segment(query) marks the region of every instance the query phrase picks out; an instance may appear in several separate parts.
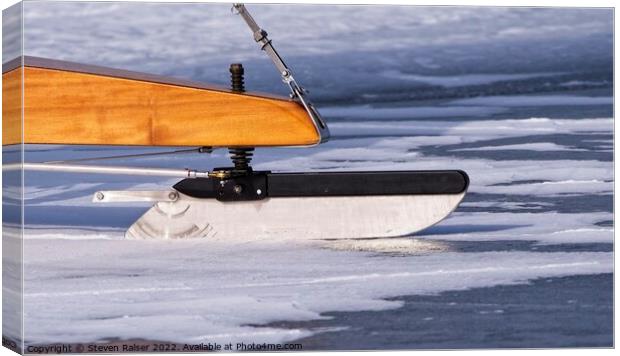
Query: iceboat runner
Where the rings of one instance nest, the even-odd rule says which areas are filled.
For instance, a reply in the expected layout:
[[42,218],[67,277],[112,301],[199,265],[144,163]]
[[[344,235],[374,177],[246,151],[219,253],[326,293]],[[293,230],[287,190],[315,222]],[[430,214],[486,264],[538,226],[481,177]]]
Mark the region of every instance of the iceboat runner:
[[154,202],[153,206],[125,231],[127,239],[170,239],[251,236],[256,239],[278,237],[312,239],[371,238],[410,235],[445,219],[463,199],[469,183],[467,174],[461,170],[277,173],[253,170],[250,164],[254,148],[288,146],[308,147],[326,142],[330,136],[328,126],[271,43],[266,32],[258,26],[242,3],[232,5],[249,26],[256,41],[272,60],[291,92],[289,98],[244,91],[243,66],[231,64],[232,86],[228,88],[146,74],[34,57],[18,58],[3,67],[4,98],[19,98],[23,77],[23,142],[19,100],[5,101],[3,144],[57,144],[159,146],[187,146],[198,152],[210,152],[215,148],[229,148],[233,165],[208,171],[104,166],[50,162],[17,164],[14,169],[111,174],[145,175],[183,178],[167,191],[94,191],[93,202]]

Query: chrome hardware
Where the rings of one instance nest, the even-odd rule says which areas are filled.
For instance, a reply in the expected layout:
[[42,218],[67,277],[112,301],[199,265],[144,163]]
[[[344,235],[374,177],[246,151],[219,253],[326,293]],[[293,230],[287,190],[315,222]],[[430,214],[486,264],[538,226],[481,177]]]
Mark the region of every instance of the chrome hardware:
[[178,192],[170,190],[166,191],[102,191],[96,192],[93,198],[93,202],[100,203],[131,202],[173,202],[178,200],[179,196]]
[[291,71],[286,65],[283,60],[272,45],[272,41],[267,37],[268,35],[266,31],[260,28],[243,4],[233,4],[233,8],[241,15],[253,33],[254,40],[261,45],[261,49],[265,51],[272,61],[281,75],[283,82],[287,84],[291,91],[291,98],[300,102],[309,115],[320,138],[319,143],[328,141],[330,135],[329,130],[325,122],[319,112],[311,102],[307,95],[308,92],[296,82]]

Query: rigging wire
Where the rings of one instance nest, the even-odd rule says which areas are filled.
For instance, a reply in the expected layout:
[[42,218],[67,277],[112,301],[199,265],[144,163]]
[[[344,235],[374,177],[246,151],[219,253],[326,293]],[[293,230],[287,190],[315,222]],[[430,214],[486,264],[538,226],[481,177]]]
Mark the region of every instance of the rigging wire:
[[204,146],[196,148],[180,150],[148,153],[121,155],[109,156],[97,157],[74,159],[53,161],[41,162],[47,164],[59,164],[79,162],[88,161],[92,161],[109,160],[118,159],[133,158],[153,156],[167,155],[185,153],[192,153],[196,152],[201,153],[211,153],[214,149],[211,147]]

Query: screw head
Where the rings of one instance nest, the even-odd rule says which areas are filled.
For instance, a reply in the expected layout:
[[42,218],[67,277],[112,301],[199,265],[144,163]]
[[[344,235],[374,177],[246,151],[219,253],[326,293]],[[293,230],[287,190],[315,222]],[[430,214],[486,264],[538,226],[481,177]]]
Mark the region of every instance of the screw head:
[[233,189],[236,194],[240,194],[243,190],[242,186],[238,185],[235,185]]
[[177,200],[178,196],[178,193],[176,192],[170,192],[168,195],[168,197],[169,199],[175,201],[173,200]]
[[257,189],[256,192],[257,195],[261,195],[262,194],[262,190],[261,189]]
[[97,192],[96,194],[96,198],[99,200],[103,200],[105,196],[102,192]]

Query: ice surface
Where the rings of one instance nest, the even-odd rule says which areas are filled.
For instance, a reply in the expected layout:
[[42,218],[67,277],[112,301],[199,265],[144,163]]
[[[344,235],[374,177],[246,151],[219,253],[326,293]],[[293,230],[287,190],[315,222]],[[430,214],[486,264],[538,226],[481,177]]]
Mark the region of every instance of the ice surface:
[[[571,39],[584,38],[606,32],[614,19],[610,12],[599,9],[585,12],[578,9],[552,9],[455,7],[447,11],[440,7],[386,6],[290,6],[248,5],[254,16],[288,53],[309,54],[366,50],[381,51],[415,48],[428,44],[471,45],[492,40],[508,42],[553,38]],[[229,4],[202,4],[191,6],[180,4],[106,4],[66,3],[58,4],[34,3],[24,7],[25,27],[29,28],[25,41],[29,54],[81,61],[93,61],[92,53],[98,53],[97,61],[115,62],[135,67],[141,62],[147,67],[173,62],[181,65],[234,56],[238,59],[260,56],[243,21],[231,13]],[[286,18],[294,18],[296,31],[291,31]],[[116,25],[114,33],[107,26],[112,21]],[[84,41],[92,37],[105,39],[105,41]],[[161,26],[161,18],[166,18],[166,26]],[[141,42],[133,41],[138,36]],[[217,36],[206,35],[216,32]]]
[[[542,198],[607,195],[613,193],[613,168],[610,162],[593,159],[571,159],[567,155],[576,152],[550,141],[527,143],[531,135],[585,135],[584,144],[609,143],[596,135],[609,133],[614,120],[603,118],[571,120],[567,119],[535,118],[520,120],[415,121],[339,122],[332,125],[336,140],[310,150],[266,150],[257,155],[255,169],[288,170],[360,170],[465,169],[471,177],[470,194],[481,196],[526,197],[520,202],[484,200],[463,203],[463,208],[501,208],[510,212],[460,212],[414,238],[332,241],[278,241],[250,242],[243,235],[232,241],[123,241],[124,228],[104,217],[117,208],[130,209],[137,217],[149,204],[102,206],[92,211],[92,193],[100,189],[167,189],[175,180],[138,180],[127,177],[106,178],[77,175],[75,185],[65,177],[44,173],[30,174],[26,185],[27,219],[42,221],[26,230],[26,275],[25,286],[27,342],[85,342],[115,337],[184,342],[277,342],[292,340],[328,330],[267,328],[250,326],[280,320],[307,320],[321,318],[321,312],[397,308],[401,302],[385,301],[387,297],[524,282],[533,278],[610,272],[614,269],[612,253],[576,252],[537,253],[532,251],[477,252],[461,253],[452,250],[451,241],[533,241],[539,245],[613,243],[613,227],[599,225],[614,218],[611,212],[602,211],[562,213]],[[501,139],[518,139],[524,142],[499,147],[553,150],[560,155],[555,160],[491,159],[452,156],[464,149],[460,145],[476,143],[483,149],[491,147],[484,142]],[[76,158],[110,154],[65,146],[46,151],[35,145],[27,155],[31,160],[54,159],[58,155]],[[121,163],[173,167],[203,164],[205,156],[187,155]],[[72,226],[55,225],[34,209],[66,209],[82,217]],[[225,162],[225,155],[217,151],[210,159]],[[125,152],[120,148],[113,148],[117,155]],[[362,138],[346,135],[369,134]]]
[[594,105],[609,105],[613,103],[613,98],[609,97],[592,97],[582,96],[560,95],[537,95],[535,96],[494,96],[463,99],[453,101],[452,104],[461,105],[485,105],[508,106],[571,106]]
[[[86,342],[112,338],[191,342],[251,342],[291,340],[328,330],[263,328],[254,325],[279,320],[307,320],[321,318],[325,311],[377,310],[399,307],[402,303],[384,298],[525,282],[533,278],[613,272],[612,252],[576,252],[565,246],[609,245],[613,240],[613,214],[607,204],[613,193],[613,165],[608,151],[612,146],[613,11],[606,9],[391,7],[249,6],[258,22],[265,27],[299,80],[310,89],[333,134],[332,141],[315,148],[256,149],[254,168],[281,171],[464,169],[472,179],[466,202],[448,219],[417,236],[375,240],[250,242],[245,235],[229,241],[124,241],[123,231],[148,208],[148,204],[95,205],[91,201],[93,191],[107,189],[167,189],[176,181],[168,179],[35,172],[26,174],[25,302],[27,343]],[[229,4],[29,3],[25,4],[25,54],[41,56],[225,84],[229,82],[228,63],[244,61],[248,90],[287,91],[241,19],[231,14]],[[99,161],[103,164],[206,169],[230,164],[223,149],[210,155],[194,154]],[[32,146],[26,152],[26,160],[34,162],[136,153],[136,147]],[[481,244],[531,240],[532,250],[458,251],[456,243]],[[8,233],[6,244],[17,243],[17,235]],[[535,252],[552,244],[556,252]],[[140,148],[145,153],[164,149]]]
[[545,151],[589,151],[584,149],[573,148],[549,142],[541,142],[539,143],[529,143],[506,145],[490,146],[486,146],[471,148],[463,148],[457,149],[454,151],[482,151],[505,150],[522,150]]
[[[614,13],[608,9],[454,7],[450,8],[410,6],[295,6],[250,4],[249,8],[259,24],[265,28],[288,64],[293,68],[297,79],[306,85],[319,100],[350,99],[351,95],[384,96],[386,90],[407,96],[407,89],[420,85],[405,76],[386,77],[380,73],[396,72],[422,76],[424,80],[448,84],[442,88],[455,89],[454,82],[488,85],[501,78],[514,82],[543,81],[553,86],[553,76],[540,76],[540,73],[571,73],[577,68],[598,68],[603,65],[613,66],[611,27]],[[240,17],[231,13],[229,4],[183,4],[59,3],[31,2],[24,7],[25,27],[24,54],[121,68],[222,84],[229,84],[228,63],[243,62],[246,67],[246,88],[287,93],[276,71],[254,42],[250,32]],[[375,85],[377,78],[389,85],[379,87]]]
[[589,86],[605,86],[609,84],[608,82],[604,81],[587,81],[577,80],[574,80],[566,82],[559,84],[562,86],[568,87]]
[[478,106],[458,106],[454,105],[448,106],[439,106],[427,107],[423,106],[403,107],[396,107],[393,105],[389,107],[373,107],[369,105],[362,105],[350,107],[325,107],[321,109],[321,114],[328,118],[337,118],[341,117],[352,118],[380,118],[385,120],[407,118],[424,118],[447,117],[479,117],[502,112],[506,110],[500,107]]
[[536,210],[541,209],[545,207],[553,206],[553,203],[539,202],[532,201],[526,202],[497,202],[479,201],[477,202],[463,202],[459,205],[462,207],[473,207],[490,208],[494,208],[498,207],[508,209],[531,209]]
[[536,241],[540,244],[567,243],[612,243],[614,238],[612,227],[600,227],[595,224],[613,219],[613,214],[606,212],[570,214],[551,212],[513,213],[456,213],[440,225],[420,234],[424,238],[461,241],[490,241],[523,240]]
[[[458,254],[450,252],[433,253],[422,247],[417,255],[397,258],[366,252],[337,251],[329,248],[329,242],[310,244],[257,243],[202,241],[120,241],[98,240],[88,242],[69,240],[27,240],[25,250],[28,255],[38,257],[27,259],[25,288],[26,328],[29,342],[80,342],[114,336],[183,342],[279,342],[309,335],[309,330],[279,330],[275,328],[255,328],[247,325],[282,320],[304,320],[320,318],[320,312],[331,311],[375,310],[398,307],[400,302],[382,300],[390,296],[433,293],[441,291],[501,284],[521,283],[531,278],[609,272],[613,269],[612,253],[555,253],[499,252]],[[342,250],[341,243],[335,249]]]
[[[503,81],[519,80],[552,76],[564,74],[565,73],[538,73],[516,74],[471,74],[452,76],[434,76],[411,74],[401,72],[393,70],[389,70],[382,73],[385,77],[392,78],[396,78],[414,81],[433,85],[437,85],[447,87],[455,87],[475,85],[486,84]],[[568,83],[572,85],[581,85],[584,83]]]
[[[335,123],[329,126],[335,135],[358,134],[389,135],[393,133],[410,134],[416,136],[343,140],[334,141],[302,155],[300,150],[274,150],[256,155],[256,168],[278,171],[303,170],[320,170],[333,169],[334,165],[344,170],[465,169],[471,177],[471,192],[506,194],[539,194],[544,195],[571,194],[583,192],[600,193],[611,193],[613,189],[613,169],[608,163],[594,160],[572,160],[560,159],[548,162],[542,168],[537,160],[496,160],[461,158],[457,159],[447,156],[427,156],[419,152],[422,148],[480,142],[498,138],[523,137],[534,134],[563,133],[572,134],[583,133],[610,132],[613,124],[613,119],[587,119],[575,120],[536,118],[520,120],[469,120],[464,122],[446,121],[369,122],[361,123]],[[26,196],[29,206],[92,206],[92,193],[105,188],[109,190],[120,189],[151,190],[166,189],[177,181],[173,179],[164,179],[153,182],[138,183],[126,177],[118,182],[107,181],[104,186],[95,178],[93,183],[68,184],[66,180],[60,185],[49,186],[42,183],[46,180],[33,177],[32,182],[40,184],[28,186]],[[206,157],[199,155],[184,155],[171,158],[166,156],[139,160],[141,166],[166,166],[181,168],[202,166]],[[551,142],[496,146],[503,149],[528,148],[526,149],[574,151]],[[495,147],[483,146],[475,148],[454,148],[449,151],[487,150]],[[224,154],[216,151],[209,159],[216,159],[226,162]],[[41,159],[50,159],[48,152],[37,152]],[[66,153],[74,158],[84,157],[77,151]],[[524,184],[513,184],[513,181],[543,181]],[[124,153],[115,148],[116,152],[98,153],[103,155]],[[129,206],[145,207],[149,204],[138,203]],[[583,169],[574,170],[575,165]],[[495,185],[512,183],[506,186]]]
[[[346,122],[334,122],[329,127],[338,135],[355,135],[359,136],[370,135],[378,136],[392,135],[396,136],[405,135],[448,135],[457,134],[471,139],[471,135],[485,135],[485,138],[511,137],[541,134],[591,132],[609,132],[613,124],[613,119],[592,119],[570,120],[543,118],[533,118],[518,120],[486,120],[482,121],[470,120],[457,122],[451,121],[429,120],[392,121]],[[373,115],[374,110],[364,114],[364,108],[350,108],[350,116],[369,117],[364,115]],[[408,109],[414,111],[414,107]],[[378,112],[377,117],[382,116]]]

